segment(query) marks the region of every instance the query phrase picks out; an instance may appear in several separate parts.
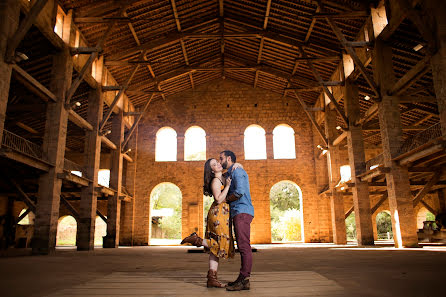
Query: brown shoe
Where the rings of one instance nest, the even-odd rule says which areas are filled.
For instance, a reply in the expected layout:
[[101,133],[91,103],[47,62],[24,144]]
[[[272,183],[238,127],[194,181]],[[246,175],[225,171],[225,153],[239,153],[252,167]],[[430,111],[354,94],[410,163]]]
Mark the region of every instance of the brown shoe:
[[217,276],[217,271],[213,270],[209,270],[208,272],[207,279],[207,287],[210,288],[222,288],[226,287],[225,285],[218,281]]
[[184,238],[181,242],[181,244],[189,243],[198,247],[201,247],[202,245],[203,239],[198,236],[194,231],[192,234]]
[[250,290],[250,283],[249,279],[245,279],[243,276],[239,275],[239,276],[235,282],[230,282],[226,288],[227,291],[235,291],[246,290]]

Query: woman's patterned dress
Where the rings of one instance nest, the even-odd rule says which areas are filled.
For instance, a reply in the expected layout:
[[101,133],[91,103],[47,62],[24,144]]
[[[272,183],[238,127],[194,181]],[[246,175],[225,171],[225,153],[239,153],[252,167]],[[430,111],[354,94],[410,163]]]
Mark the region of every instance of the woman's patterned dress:
[[[230,222],[229,205],[224,202],[218,205],[215,199],[209,210],[207,217],[207,221],[205,237],[207,239],[209,247],[209,251],[217,257],[220,258],[234,258],[234,242],[230,228]],[[222,184],[222,190],[225,188]]]

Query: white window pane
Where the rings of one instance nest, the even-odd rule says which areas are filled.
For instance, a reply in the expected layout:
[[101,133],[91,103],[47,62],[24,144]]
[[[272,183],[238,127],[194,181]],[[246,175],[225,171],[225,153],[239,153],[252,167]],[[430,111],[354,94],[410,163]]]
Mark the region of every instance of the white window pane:
[[251,160],[266,159],[266,145],[265,132],[263,128],[257,125],[250,125],[245,131],[244,135],[245,135],[244,139],[245,157],[246,160]]
[[195,126],[188,129],[185,134],[185,152],[184,159],[185,161],[206,160],[206,134],[204,130],[197,126]]
[[273,131],[273,141],[274,159],[292,159],[296,158],[295,145],[295,141],[294,130],[290,126],[286,125],[278,125]]
[[156,136],[155,161],[177,161],[177,135],[175,131],[171,128],[166,127],[161,129],[157,132]]

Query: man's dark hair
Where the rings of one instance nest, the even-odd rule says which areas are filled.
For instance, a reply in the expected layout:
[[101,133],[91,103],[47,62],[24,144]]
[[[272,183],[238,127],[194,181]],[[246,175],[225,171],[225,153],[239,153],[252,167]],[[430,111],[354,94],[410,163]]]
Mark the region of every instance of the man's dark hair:
[[228,150],[225,150],[220,153],[222,153],[227,157],[231,157],[232,162],[235,163],[236,163],[236,157],[234,153],[232,151]]

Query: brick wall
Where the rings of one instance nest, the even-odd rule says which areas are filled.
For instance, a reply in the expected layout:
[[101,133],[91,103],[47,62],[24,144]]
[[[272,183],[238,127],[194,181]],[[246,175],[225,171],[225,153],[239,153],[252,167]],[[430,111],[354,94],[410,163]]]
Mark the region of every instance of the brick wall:
[[[266,243],[271,241],[271,237],[269,192],[273,185],[282,180],[288,180],[297,184],[302,189],[303,199],[304,235],[307,242],[330,241],[329,230],[329,211],[328,200],[318,198],[317,190],[312,126],[298,103],[288,98],[284,98],[280,95],[229,80],[217,80],[201,86],[195,90],[168,97],[167,102],[157,101],[152,104],[139,127],[137,165],[135,179],[135,224],[134,245],[144,245],[149,243],[150,194],[155,186],[163,182],[170,182],[178,186],[182,193],[182,235],[184,236],[196,230],[203,235],[203,204],[202,185],[204,161],[183,161],[184,145],[184,133],[191,126],[198,125],[206,131],[207,139],[207,157],[218,157],[221,150],[228,149],[234,151],[238,161],[243,164],[249,176],[253,203],[255,210],[255,216],[252,226],[252,243]],[[278,124],[288,124],[295,130],[296,159],[288,160],[274,160],[272,153],[272,131]],[[266,132],[268,160],[244,160],[244,130],[251,124],[261,125]],[[175,129],[178,135],[178,160],[174,162],[155,162],[155,136],[158,130],[166,126]]]

